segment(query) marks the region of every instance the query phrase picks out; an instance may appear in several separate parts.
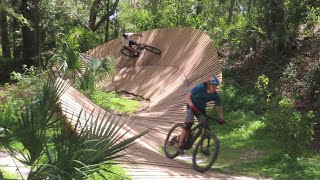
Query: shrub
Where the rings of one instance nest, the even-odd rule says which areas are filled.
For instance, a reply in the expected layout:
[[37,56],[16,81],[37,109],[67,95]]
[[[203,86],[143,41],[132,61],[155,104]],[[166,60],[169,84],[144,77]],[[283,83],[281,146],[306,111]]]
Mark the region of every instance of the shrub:
[[102,41],[100,37],[93,32],[89,30],[87,30],[81,27],[76,27],[72,29],[71,29],[69,33],[66,38],[66,42],[76,48],[75,50],[79,51],[80,52],[84,52],[97,46],[97,45],[102,43]]
[[289,99],[281,99],[278,104],[275,104],[274,108],[266,114],[267,119],[266,124],[267,122],[267,127],[269,131],[275,139],[280,140],[280,141],[284,147],[285,151],[292,157],[296,157],[304,151],[310,144],[314,136],[314,129],[313,131],[314,121],[315,117],[314,112],[310,111],[306,113],[302,113],[294,110],[293,106],[293,101]]
[[231,111],[235,111],[254,112],[259,114],[265,110],[267,108],[264,99],[262,99],[254,92],[249,91],[243,87],[236,85],[229,84],[225,84],[222,88],[221,99],[222,99],[224,108],[228,109],[229,113]]

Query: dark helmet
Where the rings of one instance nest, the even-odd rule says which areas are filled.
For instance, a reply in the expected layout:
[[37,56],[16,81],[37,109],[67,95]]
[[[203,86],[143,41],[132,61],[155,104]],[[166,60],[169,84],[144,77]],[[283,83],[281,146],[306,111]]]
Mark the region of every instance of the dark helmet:
[[122,36],[125,38],[127,38],[129,36],[125,33],[124,32]]
[[208,81],[208,84],[219,85],[219,79],[213,76],[214,77],[210,77]]

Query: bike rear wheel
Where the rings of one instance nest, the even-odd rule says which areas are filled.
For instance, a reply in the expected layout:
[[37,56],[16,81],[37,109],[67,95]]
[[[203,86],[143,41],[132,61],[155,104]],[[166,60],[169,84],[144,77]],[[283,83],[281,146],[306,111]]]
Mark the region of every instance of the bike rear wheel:
[[159,49],[148,45],[144,45],[144,48],[149,51],[159,55],[161,54],[161,50],[159,50]]
[[125,48],[123,48],[122,50],[121,48],[121,53],[126,56],[133,57],[137,57],[140,55],[136,55],[132,52]]
[[220,144],[218,137],[213,133],[212,132],[208,132],[202,136],[200,140],[197,144],[196,147],[193,152],[193,159],[192,161],[194,169],[199,172],[204,172],[211,168],[211,167],[216,160],[218,156],[219,152]]
[[179,144],[180,135],[182,131],[185,127],[186,126],[182,123],[177,123],[170,129],[166,138],[164,146],[164,150],[166,157],[172,159],[179,155],[179,153],[175,150],[178,148]]

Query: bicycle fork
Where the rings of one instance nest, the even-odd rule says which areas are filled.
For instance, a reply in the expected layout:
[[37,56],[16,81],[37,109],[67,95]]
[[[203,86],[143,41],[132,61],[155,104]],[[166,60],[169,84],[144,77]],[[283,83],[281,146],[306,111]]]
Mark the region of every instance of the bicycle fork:
[[[205,137],[205,131],[206,133],[205,129],[202,129],[201,136],[200,135],[201,139],[204,137],[204,139],[199,141],[201,141],[200,149],[203,154],[208,156],[209,155],[210,155],[209,151],[210,145],[210,139],[211,141],[210,137]],[[204,143],[207,138],[207,146],[204,145]]]

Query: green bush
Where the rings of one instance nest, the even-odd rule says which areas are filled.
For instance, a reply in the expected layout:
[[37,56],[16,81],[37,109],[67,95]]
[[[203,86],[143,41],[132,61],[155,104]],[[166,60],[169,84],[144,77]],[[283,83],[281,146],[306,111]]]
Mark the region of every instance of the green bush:
[[104,109],[115,110],[123,113],[132,112],[136,111],[140,104],[138,101],[122,98],[118,96],[115,92],[105,92],[101,90],[97,90],[92,94],[92,98],[94,102]]
[[320,64],[318,64],[314,70],[310,72],[310,76],[309,74],[307,81],[309,88],[310,86],[309,90],[311,97],[314,103],[314,107],[315,109],[319,109],[320,107],[320,74]]
[[5,83],[4,87],[4,91],[0,95],[0,125],[5,128],[11,131],[15,128],[17,121],[18,112],[20,112],[21,108],[25,101],[34,98],[34,92],[39,90],[41,86],[40,85],[42,82],[40,76],[45,74],[43,71],[39,70],[33,66],[29,67],[29,68],[25,65],[23,65],[23,73],[12,71],[10,79],[17,82],[14,84]]
[[254,112],[260,114],[265,110],[267,105],[264,99],[262,99],[258,96],[256,92],[252,92],[238,85],[228,84],[226,81],[222,88],[221,96],[222,102],[223,100],[223,105],[226,110],[227,108],[229,112],[235,111]]
[[[62,81],[57,82],[52,79],[47,78],[41,90],[32,101],[27,101],[18,114],[18,121],[16,130],[8,136],[5,136],[6,141],[15,140],[20,142],[23,146],[13,146],[11,143],[6,146],[14,154],[15,158],[20,154],[24,154],[20,158],[22,163],[31,167],[27,178],[36,179],[86,179],[95,173],[98,176],[106,177],[103,175],[107,173],[112,173],[112,169],[108,169],[114,164],[114,159],[126,155],[122,151],[131,146],[134,141],[148,132],[148,130],[126,139],[119,139],[129,132],[120,131],[127,121],[123,117],[108,113],[104,115],[102,120],[100,116],[92,116],[93,112],[80,111],[80,113],[71,126],[65,119],[58,108],[59,99],[63,93],[70,86]],[[68,112],[74,111],[66,107],[65,111]],[[102,123],[96,123],[99,119]],[[79,131],[78,127],[81,127],[81,131]],[[106,130],[100,131],[102,129]]]
[[313,129],[315,116],[314,112],[310,111],[306,113],[302,113],[294,110],[293,106],[293,101],[289,99],[284,99],[279,101],[279,103],[274,105],[273,109],[266,114],[266,119],[267,127],[269,131],[274,137],[276,139],[281,141],[285,151],[292,157],[296,157],[306,150],[310,144],[313,139],[314,135],[314,131]]
[[[19,110],[21,103],[22,105],[22,101],[15,100],[12,98],[13,97],[7,96],[6,102],[1,102],[0,107],[0,121],[1,127],[8,128],[10,129],[13,128],[17,121],[17,113],[15,113]],[[1,99],[1,94],[0,97]]]
[[76,27],[72,29],[71,29],[69,33],[66,38],[67,45],[68,44],[73,46],[71,47],[75,47],[75,50],[80,52],[84,52],[95,47],[103,42],[100,37],[93,32],[89,30],[85,29],[81,27]]

